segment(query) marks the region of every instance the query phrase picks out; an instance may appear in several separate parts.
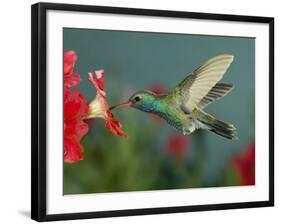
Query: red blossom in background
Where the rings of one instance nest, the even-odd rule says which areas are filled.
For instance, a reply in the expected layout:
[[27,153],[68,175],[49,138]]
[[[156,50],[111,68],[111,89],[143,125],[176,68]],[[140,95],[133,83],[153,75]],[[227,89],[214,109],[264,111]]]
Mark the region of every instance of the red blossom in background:
[[68,88],[77,85],[80,81],[81,83],[81,79],[79,74],[75,74],[74,71],[74,67],[78,57],[75,51],[71,50],[72,51],[68,51],[64,52],[64,86]]
[[256,144],[253,143],[249,144],[245,150],[244,150],[238,155],[233,158],[231,162],[234,169],[235,169],[239,176],[241,185],[255,185],[255,145]]
[[99,71],[95,71],[95,76],[94,74],[90,72],[89,75],[88,79],[91,84],[96,88],[97,92],[97,94],[94,100],[89,104],[90,108],[90,111],[87,117],[86,116],[87,119],[92,118],[98,117],[103,118],[106,122],[105,127],[113,133],[118,136],[124,137],[128,137],[128,135],[122,130],[122,126],[120,122],[116,120],[113,114],[109,108],[108,104],[106,100],[106,93],[104,89],[104,71],[102,70],[97,70]]
[[174,134],[176,135],[169,136],[167,143],[167,148],[168,154],[177,159],[182,159],[186,153],[189,149],[190,143],[191,145],[191,140],[189,136],[185,136],[180,134]]
[[154,84],[150,86],[149,90],[158,95],[165,94],[167,94],[169,90],[164,86],[159,84]]
[[83,159],[83,153],[84,149],[80,142],[82,138],[88,131],[88,125],[83,121],[83,117],[85,117],[88,113],[89,109],[86,98],[81,94],[79,90],[70,91],[70,90],[64,87],[64,161],[71,163],[79,161]]

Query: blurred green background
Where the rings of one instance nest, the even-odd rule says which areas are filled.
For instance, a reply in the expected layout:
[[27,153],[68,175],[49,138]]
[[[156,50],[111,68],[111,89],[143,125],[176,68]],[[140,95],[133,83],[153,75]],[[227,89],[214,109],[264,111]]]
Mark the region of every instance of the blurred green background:
[[207,131],[197,131],[189,136],[183,136],[164,122],[140,111],[128,108],[114,111],[115,116],[123,125],[125,132],[129,135],[128,139],[117,137],[105,129],[103,120],[95,119],[88,122],[91,128],[89,132],[82,141],[85,149],[85,160],[72,164],[64,163],[64,194],[152,190],[198,187],[208,187],[242,185],[254,184],[255,175],[254,168],[254,141],[255,129],[254,125],[255,77],[255,38],[249,38],[195,35],[134,32],[63,28],[63,51],[72,50],[76,51],[78,58],[75,68],[76,72],[81,75],[83,82],[76,86],[87,98],[89,102],[95,97],[97,91],[87,82],[87,72],[103,68],[105,72],[105,82],[108,102],[111,106],[127,99],[134,91],[145,89],[150,89],[159,92],[164,92],[173,88],[199,65],[210,57],[223,53],[229,53],[235,56],[234,61],[221,82],[235,84],[232,92],[224,98],[208,106],[205,110],[222,120],[234,124],[238,131],[239,140],[235,141],[226,140]]

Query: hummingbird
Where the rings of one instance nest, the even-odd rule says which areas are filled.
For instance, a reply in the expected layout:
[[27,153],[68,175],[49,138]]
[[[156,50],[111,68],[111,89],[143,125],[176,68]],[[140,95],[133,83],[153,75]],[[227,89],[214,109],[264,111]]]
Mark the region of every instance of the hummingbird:
[[156,94],[148,90],[139,91],[135,93],[125,102],[111,107],[111,109],[114,109],[122,107],[131,107],[147,113],[155,114],[166,120],[167,123],[179,131],[184,135],[188,135],[199,129],[204,129],[230,140],[238,139],[237,136],[236,129],[233,124],[221,121],[203,110],[209,104],[225,96],[232,90],[233,84],[219,83],[222,78],[234,59],[234,56],[229,54],[221,54],[209,59],[199,66],[189,75],[184,79],[172,90],[166,94]]

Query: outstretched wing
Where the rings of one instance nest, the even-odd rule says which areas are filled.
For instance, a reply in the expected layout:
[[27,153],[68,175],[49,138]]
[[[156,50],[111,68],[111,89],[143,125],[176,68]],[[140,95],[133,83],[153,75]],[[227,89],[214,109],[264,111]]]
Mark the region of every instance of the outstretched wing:
[[192,74],[188,76],[176,87],[175,91],[183,96],[183,101],[181,107],[186,113],[190,113],[194,108],[209,92],[216,84],[217,82],[221,80],[224,74],[229,67],[232,62],[234,57],[229,54],[223,54],[211,58],[197,68]]
[[207,106],[214,101],[219,99],[223,97],[229,93],[232,90],[233,86],[232,84],[218,83],[208,92],[208,94],[207,95],[202,98],[202,99],[197,105],[198,108],[203,109]]

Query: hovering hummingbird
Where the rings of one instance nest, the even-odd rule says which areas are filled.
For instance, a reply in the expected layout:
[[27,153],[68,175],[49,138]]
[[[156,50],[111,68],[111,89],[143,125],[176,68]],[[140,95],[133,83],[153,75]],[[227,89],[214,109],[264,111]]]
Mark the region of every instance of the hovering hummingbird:
[[111,107],[111,109],[127,106],[132,107],[145,112],[156,114],[166,120],[168,124],[169,124],[184,134],[190,134],[198,129],[205,129],[230,140],[237,139],[236,128],[231,124],[218,120],[213,116],[203,111],[206,106],[212,102],[221,98],[228,94],[233,88],[233,84],[218,83],[222,78],[232,62],[234,57],[228,54],[222,54],[211,58],[201,65],[176,86],[177,87],[167,94],[158,95],[148,90],[138,91],[131,96],[128,101]]

